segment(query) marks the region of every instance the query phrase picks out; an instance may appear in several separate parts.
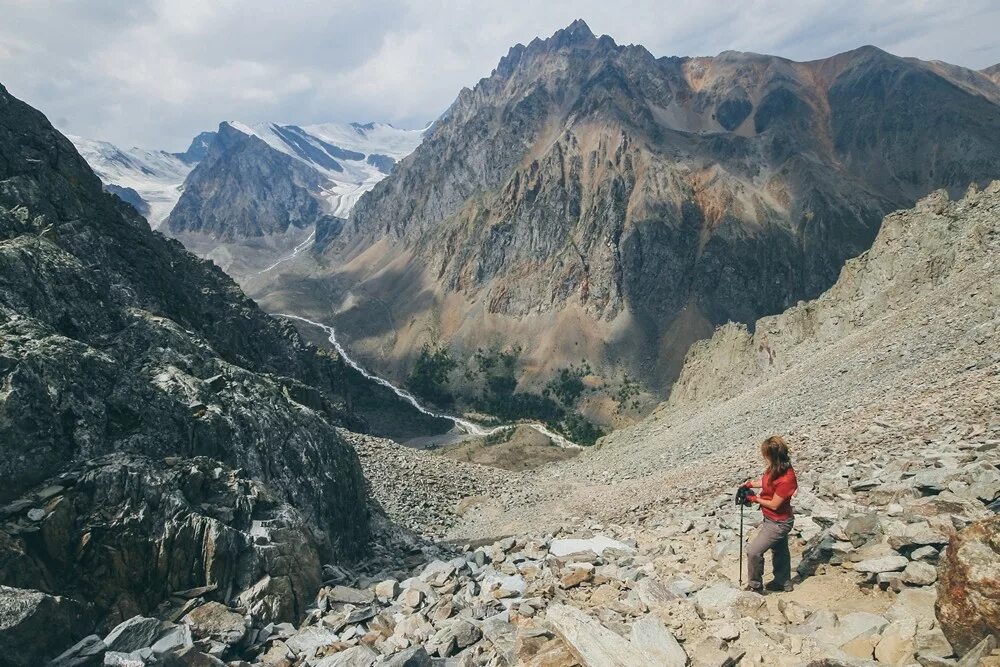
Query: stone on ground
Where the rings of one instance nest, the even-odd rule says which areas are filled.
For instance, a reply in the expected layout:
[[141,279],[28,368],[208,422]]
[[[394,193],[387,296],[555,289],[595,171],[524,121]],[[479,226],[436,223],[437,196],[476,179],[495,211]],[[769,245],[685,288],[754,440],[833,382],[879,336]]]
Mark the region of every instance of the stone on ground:
[[605,627],[599,622],[578,609],[561,604],[557,604],[547,608],[546,619],[550,627],[570,648],[579,658],[583,664],[593,667],[632,667],[646,663],[645,655],[627,640]]
[[683,649],[674,637],[661,621],[651,615],[647,615],[632,624],[630,642],[646,656],[646,664],[657,665],[664,667],[684,667],[687,662],[687,656]]

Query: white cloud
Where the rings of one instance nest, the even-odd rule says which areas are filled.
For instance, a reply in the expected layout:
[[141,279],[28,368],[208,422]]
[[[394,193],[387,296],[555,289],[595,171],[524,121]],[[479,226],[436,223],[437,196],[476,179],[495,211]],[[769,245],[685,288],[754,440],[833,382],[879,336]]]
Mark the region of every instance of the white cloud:
[[620,43],[641,43],[656,55],[712,55],[728,49],[773,53],[799,60],[819,58],[870,43],[895,53],[980,68],[1000,61],[1000,5],[991,0],[948,2],[924,0],[865,2],[850,0],[803,0],[794,4],[773,0],[609,3],[605,0],[477,2],[434,0],[319,0],[283,3],[266,1],[138,0],[133,2],[53,0],[4,1],[0,38],[0,83],[45,112],[63,130],[122,143],[182,149],[191,136],[228,118],[306,123],[328,120],[384,120],[406,126],[422,125],[446,109],[460,89],[487,75],[511,45],[549,34],[582,16],[597,34],[608,33]]

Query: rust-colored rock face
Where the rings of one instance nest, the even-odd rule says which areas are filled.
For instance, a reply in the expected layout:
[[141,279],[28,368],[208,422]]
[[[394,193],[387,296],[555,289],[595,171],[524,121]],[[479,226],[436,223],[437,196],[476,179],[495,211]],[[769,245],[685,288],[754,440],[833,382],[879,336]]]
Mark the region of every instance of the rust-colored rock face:
[[953,537],[939,567],[938,596],[935,613],[948,639],[959,654],[965,654],[989,634],[1000,635],[1000,515],[970,525]]

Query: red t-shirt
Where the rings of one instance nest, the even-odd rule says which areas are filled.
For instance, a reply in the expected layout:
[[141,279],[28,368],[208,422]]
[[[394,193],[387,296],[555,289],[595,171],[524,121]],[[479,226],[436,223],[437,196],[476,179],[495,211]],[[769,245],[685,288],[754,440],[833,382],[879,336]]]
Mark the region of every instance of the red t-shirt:
[[791,504],[791,498],[797,489],[797,480],[794,470],[790,468],[772,481],[770,473],[766,472],[761,477],[762,488],[758,498],[768,500],[777,495],[786,499],[775,511],[762,506],[761,509],[764,516],[776,521],[785,521],[793,516]]

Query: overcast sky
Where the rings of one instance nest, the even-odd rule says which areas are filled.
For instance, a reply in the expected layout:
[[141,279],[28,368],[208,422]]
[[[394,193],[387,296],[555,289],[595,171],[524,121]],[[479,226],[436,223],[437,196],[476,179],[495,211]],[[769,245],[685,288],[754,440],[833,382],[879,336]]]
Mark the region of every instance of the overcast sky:
[[609,33],[617,42],[642,44],[655,55],[713,55],[728,49],[776,54],[798,60],[816,59],[871,43],[898,55],[941,60],[977,69],[1000,62],[1000,3],[995,0],[895,0],[871,3],[853,0],[741,1],[506,0],[473,1],[333,0],[270,2],[199,0],[0,0],[0,84],[45,113],[62,131],[127,145],[182,150],[198,131],[215,128],[220,120],[312,122],[382,120],[404,127],[421,127],[444,111],[462,88],[487,75],[512,44],[548,35],[580,16],[596,34]]

